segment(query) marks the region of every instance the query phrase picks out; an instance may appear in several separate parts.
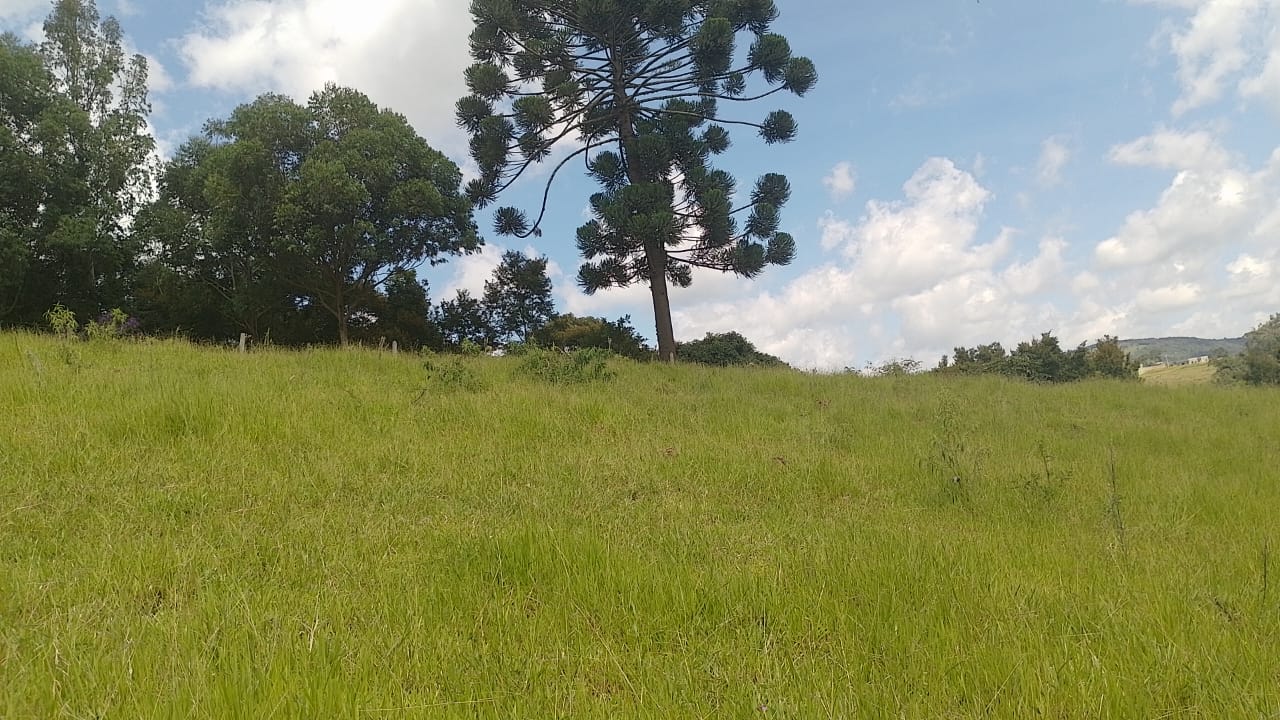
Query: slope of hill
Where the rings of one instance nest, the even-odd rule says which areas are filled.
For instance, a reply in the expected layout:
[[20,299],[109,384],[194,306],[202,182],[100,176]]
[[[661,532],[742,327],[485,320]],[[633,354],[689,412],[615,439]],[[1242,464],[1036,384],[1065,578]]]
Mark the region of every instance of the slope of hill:
[[1203,384],[1212,382],[1217,368],[1208,362],[1200,364],[1174,365],[1160,367],[1144,368],[1141,378],[1143,382],[1157,385],[1176,386]]
[[1191,337],[1165,337],[1121,340],[1120,345],[1136,361],[1144,363],[1159,362],[1178,363],[1194,357],[1211,355],[1218,351],[1224,351],[1231,356],[1243,352],[1245,345],[1245,338],[1206,339]]
[[728,369],[615,361],[600,381],[552,384],[539,357],[429,358],[356,349],[236,353],[171,341],[62,342],[50,337],[0,332],[0,718],[316,717],[498,720],[508,718],[786,718],[1273,717],[1280,706],[1280,588],[1277,583],[1280,406],[1272,392],[1203,386],[1160,388],[1116,380],[1045,386],[992,377],[814,375],[782,369]]

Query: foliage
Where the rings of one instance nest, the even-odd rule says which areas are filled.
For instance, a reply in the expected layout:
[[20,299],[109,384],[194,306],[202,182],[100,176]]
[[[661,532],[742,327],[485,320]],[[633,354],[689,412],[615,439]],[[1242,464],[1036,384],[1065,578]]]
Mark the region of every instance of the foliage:
[[[259,335],[304,307],[328,316],[339,342],[346,344],[365,315],[374,315],[382,287],[396,275],[425,261],[439,263],[444,256],[472,252],[481,245],[457,167],[415,133],[403,116],[378,107],[356,90],[328,85],[302,106],[281,95],[266,95],[236,109],[228,119],[208,122],[203,136],[188,141],[165,168],[160,199],[140,222],[150,241],[161,249],[158,260],[181,277],[205,284],[221,296],[226,312],[244,331]],[[429,341],[425,328],[418,327],[423,342]]]
[[140,326],[138,320],[130,317],[122,310],[117,307],[111,310],[103,312],[95,319],[86,324],[85,329],[87,336],[90,340],[111,340],[116,339],[137,333]]
[[562,351],[539,349],[532,349],[521,355],[518,369],[520,374],[545,382],[556,384],[578,384],[607,381],[613,379],[615,373],[609,369],[607,361],[611,354],[609,351],[596,348],[585,348],[569,351]]
[[141,55],[125,56],[122,28],[114,18],[102,19],[93,0],[56,0],[43,26],[44,42],[37,48],[25,45],[10,35],[0,36],[0,156],[4,157],[5,174],[0,180],[0,322],[35,323],[45,308],[59,302],[83,317],[126,301],[136,259],[142,249],[129,231],[129,222],[151,189],[151,161],[154,143],[145,126],[151,109],[147,97],[147,62]]
[[934,372],[956,375],[974,375],[991,374],[1022,378],[1030,381],[1053,383],[1077,381],[1089,377],[1105,377],[1127,379],[1137,379],[1138,367],[1124,351],[1118,339],[1108,335],[1098,340],[1092,348],[1083,343],[1069,351],[1063,349],[1055,336],[1047,332],[1037,338],[1022,342],[1010,354],[997,342],[971,348],[957,347],[951,357],[944,356]]
[[923,365],[921,361],[911,358],[893,358],[878,364],[868,363],[864,371],[865,374],[878,377],[893,377],[911,375],[921,371]]
[[1223,383],[1244,383],[1254,385],[1280,385],[1280,314],[1275,314],[1245,335],[1245,348],[1242,354],[1232,357],[1223,357],[1214,361],[1218,369],[1214,380]]
[[58,303],[46,312],[44,316],[53,332],[68,339],[75,334],[79,326],[74,312]]
[[1139,366],[1123,348],[1118,338],[1110,335],[1105,335],[1089,350],[1087,355],[1089,374],[1095,376],[1123,379],[1134,379],[1138,377]]
[[[721,102],[737,105],[787,91],[803,96],[818,78],[812,61],[793,55],[786,39],[770,30],[779,13],[772,0],[640,0],[630,3],[545,0],[477,0],[470,6],[476,27],[470,38],[473,63],[464,76],[471,94],[457,102],[457,123],[471,134],[471,152],[481,174],[467,189],[479,205],[491,203],[533,165],[550,159],[554,147],[575,136],[586,141],[561,159],[547,182],[548,192],[560,169],[581,155],[601,190],[590,198],[593,218],[577,231],[578,248],[584,259],[577,278],[585,292],[646,282],[652,290],[660,358],[671,360],[675,352],[667,285],[688,286],[696,267],[755,277],[768,265],[788,265],[796,252],[793,238],[779,229],[780,210],[791,194],[785,176],[763,175],[743,206],[734,207],[736,179],[709,162],[730,148],[729,124],[754,127],[766,143],[788,142],[797,134],[792,115],[779,109],[758,122],[720,118]],[[524,211],[511,207],[498,209],[494,228],[501,234],[523,237],[539,233],[546,206],[531,223]],[[734,58],[740,34],[752,41],[745,58]],[[749,89],[748,80],[762,77],[763,87]]]
[[529,258],[519,251],[506,251],[493,273],[492,279],[485,282],[482,302],[492,327],[492,336],[498,342],[527,341],[555,315],[551,283],[547,275],[547,257]]
[[784,362],[777,357],[758,351],[751,342],[737,332],[719,333],[709,333],[702,339],[679,344],[679,356],[683,361],[718,366],[740,366],[744,365],[775,366],[786,366]]
[[585,316],[579,317],[572,314],[563,314],[553,318],[534,335],[534,344],[552,348],[594,348],[608,350],[620,356],[638,360],[649,360],[653,352],[644,339],[630,324],[630,316],[624,316],[614,321],[602,318]]
[[410,269],[392,273],[386,282],[385,297],[379,297],[380,301],[374,311],[377,318],[372,327],[372,334],[397,342],[403,347],[410,350],[425,349],[436,351],[443,349],[443,335],[433,319],[427,282],[419,281],[415,270]]
[[465,290],[461,289],[456,292],[454,299],[441,302],[435,314],[435,322],[442,336],[443,343],[446,348],[458,349],[465,343],[471,343],[481,348],[489,344],[492,338],[492,329],[483,303]]
[[474,393],[483,391],[488,388],[488,383],[468,365],[456,358],[440,361],[430,359],[426,360],[423,365],[429,380],[429,387],[423,390],[423,395],[432,390],[439,392],[462,391]]

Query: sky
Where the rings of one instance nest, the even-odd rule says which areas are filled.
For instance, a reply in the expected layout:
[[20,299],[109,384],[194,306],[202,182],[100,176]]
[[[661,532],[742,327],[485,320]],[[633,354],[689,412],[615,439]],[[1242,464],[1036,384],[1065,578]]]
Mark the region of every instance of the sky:
[[[794,263],[751,280],[710,272],[696,274],[691,288],[672,290],[673,319],[678,340],[733,330],[800,368],[839,369],[910,356],[930,366],[954,347],[999,341],[1008,346],[1050,331],[1070,346],[1102,335],[1236,337],[1280,310],[1280,0],[914,0],[903,2],[776,0],[782,15],[773,28],[819,67],[819,85],[805,97],[778,96],[737,109],[733,116],[755,121],[779,107],[796,115],[800,136],[790,144],[769,146],[740,129],[720,163],[748,187],[764,172],[784,172],[794,188],[782,222],[800,246]],[[470,3],[459,0],[99,0],[99,9],[122,22],[131,49],[151,59],[152,125],[161,153],[170,153],[204,125],[265,91],[283,92],[302,100],[329,81],[354,87],[403,114],[431,144],[468,169],[466,138],[454,123],[453,103],[464,93]],[[572,240],[594,189],[580,168],[555,180],[544,235],[529,242],[494,235],[490,209],[478,213],[487,249],[427,271],[434,301],[463,288],[477,293],[506,248],[548,256],[559,311],[613,318],[626,314],[643,334],[654,337],[648,287],[639,286],[586,296],[573,283],[579,263]],[[0,0],[0,27],[36,40],[49,0]],[[543,171],[521,181],[500,202],[536,211],[549,174]]]

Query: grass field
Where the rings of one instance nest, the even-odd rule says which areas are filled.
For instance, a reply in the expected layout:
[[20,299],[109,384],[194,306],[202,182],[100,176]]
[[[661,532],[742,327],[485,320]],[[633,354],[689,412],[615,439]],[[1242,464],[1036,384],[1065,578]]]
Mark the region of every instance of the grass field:
[[988,378],[867,378],[616,363],[614,380],[586,385],[554,385],[519,375],[517,358],[437,359],[430,377],[419,358],[355,350],[238,354],[175,343],[72,343],[13,333],[0,335],[0,718],[1277,718],[1280,707],[1280,392],[1206,386],[1172,388],[1104,382],[1045,388]]
[[1196,365],[1177,365],[1155,368],[1145,373],[1142,377],[1142,381],[1151,384],[1169,386],[1182,386],[1209,383],[1213,381],[1216,368],[1210,364],[1198,364]]

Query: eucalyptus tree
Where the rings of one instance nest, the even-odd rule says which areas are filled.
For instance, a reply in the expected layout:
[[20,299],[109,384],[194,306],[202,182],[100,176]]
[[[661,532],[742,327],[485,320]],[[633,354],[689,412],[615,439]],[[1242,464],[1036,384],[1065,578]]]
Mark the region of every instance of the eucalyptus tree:
[[56,0],[43,26],[45,40],[35,47],[8,35],[0,39],[0,188],[0,212],[0,319],[31,323],[56,302],[65,305],[83,317],[126,302],[139,250],[129,229],[135,214],[152,190],[154,140],[146,129],[149,112],[146,58],[125,53],[122,28],[114,18],[102,18],[93,0]]
[[[787,91],[802,96],[817,83],[817,71],[808,58],[793,56],[788,40],[770,30],[779,13],[773,0],[472,0],[475,29],[469,40],[474,63],[465,74],[470,94],[457,102],[457,121],[468,133],[479,176],[468,184],[468,193],[480,208],[493,202],[536,164],[554,161],[536,216],[514,207],[498,208],[494,220],[497,233],[521,237],[540,234],[550,188],[560,171],[579,157],[601,189],[590,198],[592,219],[577,230],[576,242],[584,260],[576,278],[585,293],[646,282],[651,290],[660,358],[673,360],[676,348],[671,322],[668,283],[687,288],[696,267],[754,277],[770,265],[786,265],[795,257],[795,240],[780,229],[780,210],[792,193],[786,177],[772,173],[761,176],[750,193],[739,194],[735,177],[712,165],[712,159],[730,148],[729,126],[751,127],[769,145],[795,138],[798,124],[786,110],[775,110],[759,120],[721,117],[721,105],[741,105]],[[750,42],[745,57],[736,57],[742,40]]]

